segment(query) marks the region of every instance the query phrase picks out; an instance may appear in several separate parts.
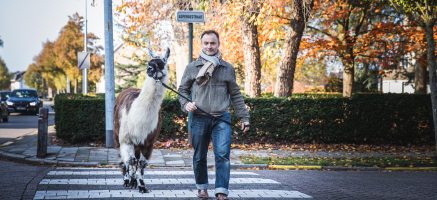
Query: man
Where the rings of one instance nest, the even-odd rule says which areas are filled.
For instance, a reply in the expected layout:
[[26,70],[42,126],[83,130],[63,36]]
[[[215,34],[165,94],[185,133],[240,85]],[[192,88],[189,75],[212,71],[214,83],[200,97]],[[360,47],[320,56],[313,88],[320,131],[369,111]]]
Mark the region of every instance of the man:
[[[202,33],[201,37],[202,49],[199,58],[195,61],[189,64],[186,68],[179,87],[179,92],[185,96],[192,96],[193,103],[182,98],[178,98],[181,104],[182,110],[194,113],[193,114],[191,125],[192,143],[194,149],[193,162],[193,167],[198,195],[199,199],[208,199],[207,187],[208,189],[207,158],[208,146],[212,138],[212,141],[215,159],[216,179],[215,184],[215,196],[219,199],[227,199],[230,175],[230,154],[231,134],[232,132],[230,123],[225,123],[231,121],[229,110],[230,105],[233,105],[236,115],[240,118],[243,132],[249,131],[249,113],[245,106],[244,100],[240,92],[239,87],[236,82],[235,69],[228,63],[222,59],[219,50],[220,42],[218,33],[213,30],[209,30]],[[208,113],[208,114],[199,111],[200,109]]]

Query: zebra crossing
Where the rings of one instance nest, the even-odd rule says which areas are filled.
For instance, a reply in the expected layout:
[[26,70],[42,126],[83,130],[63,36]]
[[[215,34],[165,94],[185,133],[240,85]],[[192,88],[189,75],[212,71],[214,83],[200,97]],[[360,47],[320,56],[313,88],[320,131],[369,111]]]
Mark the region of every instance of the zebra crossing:
[[[197,191],[194,184],[194,173],[189,169],[149,169],[145,171],[145,179],[146,187],[151,190],[149,193],[140,193],[135,189],[127,189],[122,186],[123,182],[120,170],[115,168],[57,168],[49,172],[39,183],[34,199],[124,199],[128,198],[139,199],[196,199]],[[237,171],[231,171],[229,197],[233,199],[307,199],[312,197],[299,191],[291,190],[277,181],[263,177],[254,171]],[[212,197],[214,193],[213,186],[215,175],[213,171],[209,171],[209,177],[210,189],[208,192]]]

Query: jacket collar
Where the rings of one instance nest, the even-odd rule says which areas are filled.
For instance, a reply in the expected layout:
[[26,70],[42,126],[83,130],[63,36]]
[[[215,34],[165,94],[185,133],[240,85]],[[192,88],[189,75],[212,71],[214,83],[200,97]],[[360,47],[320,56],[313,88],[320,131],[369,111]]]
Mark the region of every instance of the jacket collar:
[[[194,61],[193,60],[192,64],[197,67],[201,66],[199,67],[201,67],[205,64],[199,59],[198,59]],[[223,60],[219,60],[221,61],[219,65],[217,66],[226,66],[225,62]]]

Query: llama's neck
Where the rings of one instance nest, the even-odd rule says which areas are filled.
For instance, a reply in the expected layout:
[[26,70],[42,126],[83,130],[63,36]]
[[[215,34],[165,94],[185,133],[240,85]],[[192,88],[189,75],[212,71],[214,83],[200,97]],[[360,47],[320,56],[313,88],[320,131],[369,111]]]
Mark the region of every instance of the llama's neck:
[[[159,104],[162,102],[164,95],[164,88],[161,84],[160,82],[156,82],[153,78],[147,77],[144,83],[140,93],[137,99],[144,104]],[[163,83],[167,82],[166,76],[163,81],[165,82]]]

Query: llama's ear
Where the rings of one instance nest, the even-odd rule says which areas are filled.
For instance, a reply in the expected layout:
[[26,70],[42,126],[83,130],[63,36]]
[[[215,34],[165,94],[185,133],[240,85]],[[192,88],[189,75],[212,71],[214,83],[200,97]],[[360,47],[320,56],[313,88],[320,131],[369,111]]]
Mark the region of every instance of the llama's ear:
[[164,62],[168,62],[167,61],[170,55],[170,49],[167,47],[166,51],[163,57],[162,58]]
[[158,58],[159,56],[154,53],[151,49],[147,48],[149,55],[151,58]]

